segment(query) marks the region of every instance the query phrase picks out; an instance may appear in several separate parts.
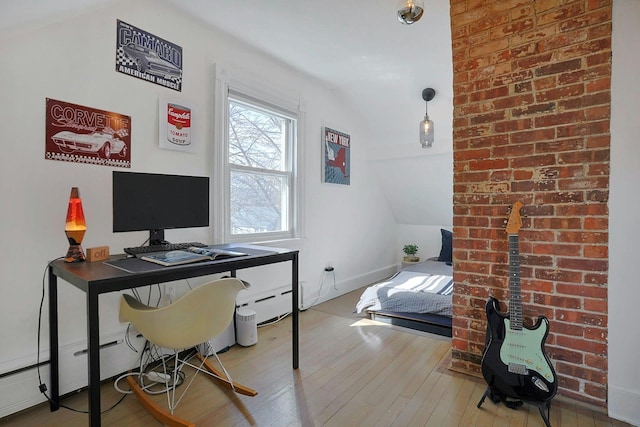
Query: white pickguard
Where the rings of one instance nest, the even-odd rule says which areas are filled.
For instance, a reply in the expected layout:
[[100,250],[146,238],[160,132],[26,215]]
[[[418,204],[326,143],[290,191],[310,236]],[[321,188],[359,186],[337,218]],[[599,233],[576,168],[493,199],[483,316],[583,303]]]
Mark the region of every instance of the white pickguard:
[[541,344],[544,340],[546,332],[546,328],[542,327],[532,330],[528,329],[514,330],[510,329],[510,319],[505,319],[506,334],[505,339],[500,349],[500,357],[503,363],[509,367],[509,371],[518,374],[527,374],[526,369],[534,370],[544,377],[549,383],[554,383],[555,379],[552,370],[542,352],[541,348]]

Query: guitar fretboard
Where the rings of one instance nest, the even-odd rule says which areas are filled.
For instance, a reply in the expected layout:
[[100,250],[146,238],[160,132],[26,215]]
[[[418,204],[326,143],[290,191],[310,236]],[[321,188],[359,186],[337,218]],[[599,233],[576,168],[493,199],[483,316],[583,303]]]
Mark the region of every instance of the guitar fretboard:
[[513,330],[522,330],[522,309],[521,296],[520,273],[519,244],[519,236],[516,234],[509,234],[509,277],[510,299],[509,310],[510,328]]

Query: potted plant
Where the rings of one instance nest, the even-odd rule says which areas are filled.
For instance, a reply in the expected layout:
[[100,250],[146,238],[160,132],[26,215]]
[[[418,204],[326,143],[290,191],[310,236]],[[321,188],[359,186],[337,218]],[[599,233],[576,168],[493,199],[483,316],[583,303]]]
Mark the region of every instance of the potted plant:
[[418,250],[418,246],[414,244],[408,244],[403,246],[403,251],[405,255],[403,259],[406,262],[419,262],[420,258],[416,256],[416,254]]

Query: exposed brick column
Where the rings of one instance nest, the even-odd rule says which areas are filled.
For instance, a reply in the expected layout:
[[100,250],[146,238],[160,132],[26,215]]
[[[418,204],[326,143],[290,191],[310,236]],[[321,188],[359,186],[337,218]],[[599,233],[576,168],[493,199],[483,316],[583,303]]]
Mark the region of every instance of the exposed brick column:
[[611,0],[450,0],[454,75],[454,296],[453,369],[479,374],[486,327],[484,304],[490,295],[508,303],[508,242],[504,224],[510,204],[522,201],[523,226],[520,231],[521,279],[524,314],[530,325],[539,314],[547,317],[551,324],[546,348],[559,376],[560,394],[604,407],[607,399],[607,317],[609,146],[612,8]]

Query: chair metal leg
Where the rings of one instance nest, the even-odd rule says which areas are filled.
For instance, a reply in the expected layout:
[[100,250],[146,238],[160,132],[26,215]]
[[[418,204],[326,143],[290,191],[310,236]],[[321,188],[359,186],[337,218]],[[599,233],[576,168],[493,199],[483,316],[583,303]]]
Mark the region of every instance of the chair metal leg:
[[259,393],[253,389],[228,379],[225,379],[226,376],[213,366],[205,357],[198,353],[197,356],[203,363],[207,370],[214,375],[209,375],[210,378],[217,381],[221,384],[236,392],[237,393],[249,396],[255,396]]

